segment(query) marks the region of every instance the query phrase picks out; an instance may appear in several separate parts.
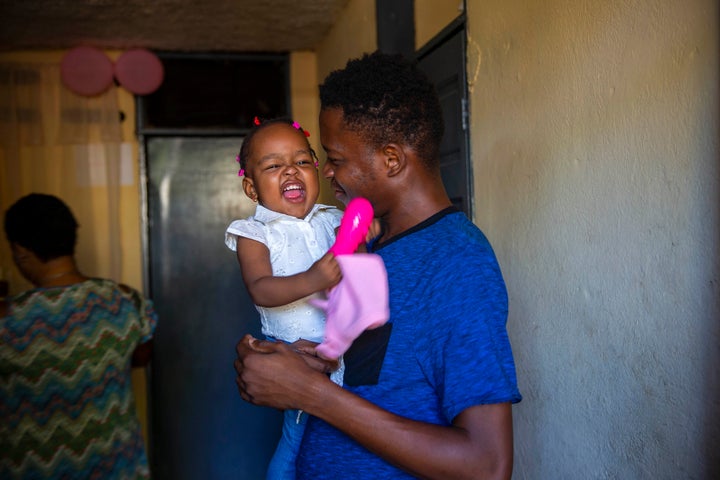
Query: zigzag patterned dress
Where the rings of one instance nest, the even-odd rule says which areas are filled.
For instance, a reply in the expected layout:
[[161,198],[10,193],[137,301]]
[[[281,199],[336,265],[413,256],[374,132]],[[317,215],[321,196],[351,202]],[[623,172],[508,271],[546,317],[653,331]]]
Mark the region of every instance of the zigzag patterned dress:
[[101,279],[91,279],[71,286],[34,289],[10,299],[8,316],[0,320],[0,479],[125,479],[149,478],[149,470],[131,386],[130,361],[134,349],[152,337],[157,321],[151,302],[132,289],[123,290],[113,281]]

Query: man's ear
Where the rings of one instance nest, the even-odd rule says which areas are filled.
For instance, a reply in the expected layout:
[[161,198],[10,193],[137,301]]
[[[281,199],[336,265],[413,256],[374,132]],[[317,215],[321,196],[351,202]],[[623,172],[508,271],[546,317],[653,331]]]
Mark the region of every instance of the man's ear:
[[385,164],[388,174],[391,177],[395,176],[403,172],[407,165],[407,158],[403,149],[400,145],[393,143],[389,143],[383,147],[382,151],[385,158]]
[[253,201],[257,201],[258,196],[254,186],[254,181],[247,177],[243,177],[243,189],[246,195]]

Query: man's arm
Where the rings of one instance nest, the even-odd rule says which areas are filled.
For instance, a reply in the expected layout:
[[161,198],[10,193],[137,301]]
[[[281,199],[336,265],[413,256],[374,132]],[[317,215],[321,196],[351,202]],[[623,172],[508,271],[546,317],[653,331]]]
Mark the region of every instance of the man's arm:
[[313,369],[285,344],[261,342],[247,336],[237,345],[238,359],[235,366],[238,372],[237,382],[243,399],[255,404],[283,409],[296,408],[322,419],[347,434],[369,450],[400,468],[420,478],[437,479],[509,479],[512,473],[513,449],[511,408],[509,403],[476,406],[466,409],[457,416],[449,428],[410,420],[390,413],[334,384],[323,374]]
[[240,266],[244,282],[252,300],[257,305],[267,307],[273,307],[285,305],[316,292],[324,290],[337,284],[340,280],[342,275],[339,265],[332,254],[328,253],[314,263],[307,271],[285,277],[273,276],[268,248],[260,242],[242,237],[237,240],[237,256]]

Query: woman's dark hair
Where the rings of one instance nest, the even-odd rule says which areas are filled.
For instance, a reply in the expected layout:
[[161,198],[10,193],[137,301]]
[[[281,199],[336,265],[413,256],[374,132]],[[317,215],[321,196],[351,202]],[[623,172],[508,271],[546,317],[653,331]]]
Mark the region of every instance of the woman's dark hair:
[[[276,124],[285,124],[294,127],[303,133],[307,137],[308,133],[303,129],[297,123],[290,119],[285,117],[279,118],[274,118],[266,120],[262,120],[255,117],[254,125],[244,139],[237,159],[240,165],[241,171],[245,171],[247,166],[247,161],[250,155],[253,143],[253,139],[256,134],[269,126]],[[310,145],[308,140],[308,147],[312,156],[317,163],[318,160],[317,155]]]
[[398,54],[386,54],[375,52],[349,61],[344,69],[331,72],[320,86],[321,109],[342,108],[344,125],[359,134],[364,141],[376,149],[389,142],[405,143],[413,147],[428,168],[437,168],[440,143],[444,132],[442,112],[438,96],[433,84],[417,65]]
[[33,193],[21,198],[5,212],[4,227],[7,238],[9,242],[18,244],[32,251],[43,262],[63,256],[73,255],[75,250],[78,224],[69,207],[57,197],[50,195]]

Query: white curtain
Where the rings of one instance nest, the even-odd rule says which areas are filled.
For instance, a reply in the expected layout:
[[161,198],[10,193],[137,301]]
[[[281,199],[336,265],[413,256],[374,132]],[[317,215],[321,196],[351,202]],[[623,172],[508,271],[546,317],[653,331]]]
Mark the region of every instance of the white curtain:
[[[79,268],[87,275],[120,280],[122,273],[122,255],[120,241],[120,197],[122,136],[116,89],[114,85],[102,94],[94,97],[82,97],[68,90],[62,83],[58,64],[27,64],[0,61],[0,206],[3,213],[19,197],[33,192],[57,195],[71,207],[80,225],[77,252]],[[0,279],[9,281],[11,295],[31,286],[20,275],[12,263],[9,248],[3,232],[0,248]]]

